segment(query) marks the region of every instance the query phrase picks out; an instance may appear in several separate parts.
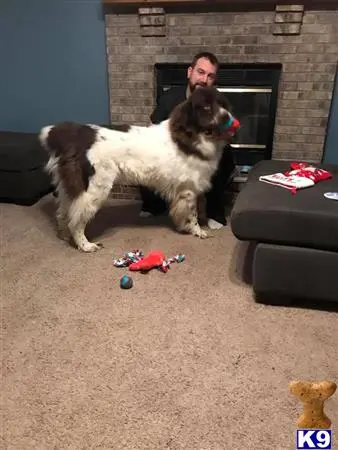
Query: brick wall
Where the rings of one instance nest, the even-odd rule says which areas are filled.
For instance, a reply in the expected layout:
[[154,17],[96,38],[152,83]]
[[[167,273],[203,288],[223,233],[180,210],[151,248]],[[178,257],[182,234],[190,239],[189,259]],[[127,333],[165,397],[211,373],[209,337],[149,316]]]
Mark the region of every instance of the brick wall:
[[[336,68],[338,51],[338,11],[309,11],[299,12],[296,5],[294,12],[273,11],[261,12],[171,13],[159,14],[162,18],[152,27],[141,27],[138,13],[114,14],[110,13],[105,16],[111,116],[111,122],[147,124],[154,105],[155,83],[153,68],[156,62],[189,62],[194,54],[202,50],[209,50],[215,53],[221,62],[282,62],[283,69],[278,102],[274,140],[273,157],[280,159],[294,158],[316,162],[321,160]],[[119,188],[121,196],[138,195],[136,190]],[[145,34],[159,34],[155,36],[145,36]]]

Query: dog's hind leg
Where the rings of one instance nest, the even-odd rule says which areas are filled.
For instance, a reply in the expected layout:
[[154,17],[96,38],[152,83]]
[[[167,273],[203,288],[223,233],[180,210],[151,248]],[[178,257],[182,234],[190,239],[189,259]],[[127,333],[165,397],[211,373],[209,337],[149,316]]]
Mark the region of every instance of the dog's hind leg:
[[69,220],[68,227],[77,248],[85,252],[95,252],[104,246],[98,242],[89,242],[85,234],[85,228],[89,221],[94,217],[98,210],[107,198],[110,192],[112,185],[103,187],[90,186],[88,190],[81,195],[71,203],[68,214],[69,216]]
[[69,240],[71,236],[70,233],[68,226],[68,219],[67,208],[62,204],[61,203],[58,207],[56,215],[57,223],[57,231],[58,237],[62,240]]
[[66,196],[63,191],[63,189],[59,187],[57,191],[58,195],[57,196],[57,205],[58,203],[56,215],[57,225],[57,234],[60,239],[65,240],[70,240],[71,236],[68,226],[68,214],[69,202]]
[[191,234],[201,238],[206,238],[210,235],[204,230],[202,230],[198,222],[197,200],[197,196],[195,192],[189,188],[187,189],[181,189],[176,195],[171,204],[169,213],[176,227],[179,232],[183,232]]

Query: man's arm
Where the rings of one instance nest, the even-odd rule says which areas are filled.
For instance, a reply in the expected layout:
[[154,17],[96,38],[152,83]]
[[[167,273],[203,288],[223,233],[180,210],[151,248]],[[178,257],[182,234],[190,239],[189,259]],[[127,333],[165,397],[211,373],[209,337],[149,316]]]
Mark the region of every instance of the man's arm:
[[169,106],[170,106],[168,101],[169,99],[168,93],[164,93],[159,99],[159,100],[155,108],[150,117],[150,119],[153,124],[157,124],[167,119],[170,113]]

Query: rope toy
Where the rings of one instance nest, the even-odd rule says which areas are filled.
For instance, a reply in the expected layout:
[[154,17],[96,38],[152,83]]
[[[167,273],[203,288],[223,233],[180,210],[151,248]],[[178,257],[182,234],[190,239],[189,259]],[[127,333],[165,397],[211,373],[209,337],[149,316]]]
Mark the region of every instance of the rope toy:
[[185,255],[180,253],[170,258],[165,258],[164,252],[156,251],[151,251],[145,256],[142,250],[137,249],[132,251],[127,252],[123,257],[115,259],[113,261],[115,267],[128,267],[130,271],[138,271],[145,272],[155,268],[165,273],[169,270],[172,263],[182,263],[185,259]]

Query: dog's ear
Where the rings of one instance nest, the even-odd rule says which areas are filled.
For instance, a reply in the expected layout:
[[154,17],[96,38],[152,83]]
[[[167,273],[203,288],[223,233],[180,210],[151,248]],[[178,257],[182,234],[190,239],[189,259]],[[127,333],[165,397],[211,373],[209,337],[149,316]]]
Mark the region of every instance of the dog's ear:
[[181,112],[181,116],[180,120],[184,123],[184,127],[188,129],[191,127],[191,124],[193,120],[194,114],[194,110],[192,102],[191,102],[189,98],[182,106]]
[[191,126],[193,118],[193,108],[192,104],[191,99],[187,99],[187,100],[177,105],[173,110],[171,114],[171,123],[173,128],[177,130],[180,129],[184,129],[188,130]]

